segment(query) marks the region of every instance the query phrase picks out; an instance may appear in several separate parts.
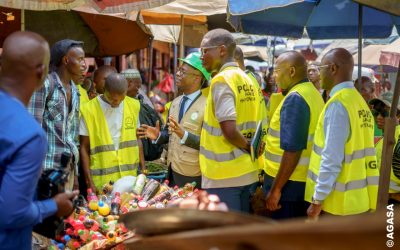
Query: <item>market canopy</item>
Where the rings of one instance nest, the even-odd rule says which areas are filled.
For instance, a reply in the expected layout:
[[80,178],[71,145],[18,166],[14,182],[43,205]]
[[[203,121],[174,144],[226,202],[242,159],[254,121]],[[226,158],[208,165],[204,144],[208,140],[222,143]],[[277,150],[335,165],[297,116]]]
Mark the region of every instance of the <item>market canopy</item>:
[[107,13],[124,13],[135,10],[138,11],[142,9],[148,8],[152,8],[166,4],[174,0],[0,0],[0,6],[4,7],[20,9],[41,11],[56,10],[70,10],[77,7],[86,7],[93,8],[100,12]]
[[183,44],[192,47],[198,47],[203,37],[208,30],[218,27],[227,29],[233,32],[233,28],[226,22],[227,17],[226,16],[227,0],[204,0],[200,1],[196,0],[178,0],[159,7],[143,10],[140,13],[143,23],[149,26],[156,40],[175,43],[179,43],[182,24],[184,28],[183,36],[185,37]]
[[379,60],[381,64],[385,65],[389,65],[395,67],[396,67],[399,65],[400,61],[400,39],[397,39],[397,40],[389,45],[382,49]]
[[[357,38],[359,34],[358,26],[359,22],[358,17],[359,5],[353,1],[333,0],[273,0],[265,1],[251,0],[247,1],[235,0],[229,0],[229,21],[238,31],[251,34],[260,34],[298,38],[302,37],[305,29],[310,39],[340,39]],[[400,26],[400,18],[375,9],[363,6],[363,13],[362,25],[363,33],[363,38],[382,38],[390,36],[393,26]]]
[[[25,26],[26,30],[37,32],[46,38],[50,45],[59,40],[67,38],[83,41],[86,54],[92,56],[113,56],[127,54],[139,49],[147,47],[151,38],[151,34],[141,24],[131,20],[127,20],[117,15],[101,14],[90,8],[76,8],[72,11],[59,10],[51,11],[35,11],[25,10]],[[0,12],[12,13],[15,18],[11,21],[7,21],[3,15],[0,19],[0,29],[2,30],[0,38],[0,48],[6,36],[15,31],[20,30],[21,23],[20,14],[20,10],[0,7]]]

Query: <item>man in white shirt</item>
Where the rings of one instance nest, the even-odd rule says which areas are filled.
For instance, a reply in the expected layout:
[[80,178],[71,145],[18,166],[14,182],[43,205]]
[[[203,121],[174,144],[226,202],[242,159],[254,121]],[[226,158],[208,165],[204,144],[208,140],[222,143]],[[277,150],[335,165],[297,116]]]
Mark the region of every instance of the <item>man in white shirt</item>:
[[140,105],[138,101],[131,98],[125,98],[128,88],[128,84],[123,75],[113,73],[106,78],[105,85],[105,92],[89,102],[81,108],[82,116],[80,125],[81,161],[86,183],[93,190],[97,190],[110,181],[115,181],[121,177],[127,175],[136,175],[139,163],[143,170],[144,162],[142,157],[139,157],[139,143],[136,139],[136,130],[139,125],[139,115]]

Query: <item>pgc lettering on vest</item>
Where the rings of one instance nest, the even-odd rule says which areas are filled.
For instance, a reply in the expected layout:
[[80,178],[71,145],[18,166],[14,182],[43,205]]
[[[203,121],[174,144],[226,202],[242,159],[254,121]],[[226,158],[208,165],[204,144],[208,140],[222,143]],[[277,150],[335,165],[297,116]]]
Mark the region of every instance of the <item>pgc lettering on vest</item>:
[[373,123],[372,121],[373,117],[371,112],[369,111],[371,110],[358,110],[359,119],[363,120],[362,121],[361,124],[361,128],[373,128]]
[[390,248],[394,246],[394,204],[391,204],[387,206],[387,214],[386,212],[387,218],[387,223],[386,227],[387,233],[387,237],[386,246]]

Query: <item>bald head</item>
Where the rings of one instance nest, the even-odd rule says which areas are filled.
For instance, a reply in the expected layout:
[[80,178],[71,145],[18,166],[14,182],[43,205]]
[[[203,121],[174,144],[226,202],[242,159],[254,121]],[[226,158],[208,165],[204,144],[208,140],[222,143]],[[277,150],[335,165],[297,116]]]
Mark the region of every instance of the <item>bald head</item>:
[[6,38],[3,44],[2,60],[1,65],[1,86],[5,89],[17,89],[16,92],[25,92],[25,99],[29,93],[28,102],[34,90],[41,87],[48,72],[48,68],[50,57],[49,46],[46,40],[38,34],[31,32],[15,32]]
[[283,53],[278,57],[277,62],[278,63],[279,62],[295,67],[296,71],[295,72],[295,76],[301,80],[307,77],[307,64],[306,60],[302,54],[296,51],[288,51]]
[[322,59],[321,63],[324,68],[322,68],[320,74],[321,76],[322,88],[329,90],[339,83],[352,80],[352,73],[354,65],[353,57],[346,49],[342,48],[336,48],[329,51]]
[[[205,47],[218,46],[223,45],[227,48],[228,56],[233,57],[235,52],[236,44],[234,38],[230,32],[224,29],[215,29],[210,31],[203,37],[202,46],[200,47]],[[203,46],[203,42],[204,42],[204,46]]]
[[305,58],[299,52],[295,51],[288,51],[281,54],[276,61],[275,79],[277,83],[283,90],[288,91],[296,84],[302,80],[307,79],[307,64]]
[[106,65],[100,67],[94,72],[93,77],[93,79],[97,93],[102,94],[104,93],[105,84],[105,80],[109,75],[113,73],[117,73],[117,71],[114,67]]
[[2,63],[2,75],[7,74],[13,74],[17,76],[22,73],[25,73],[37,68],[44,66],[48,69],[49,57],[49,46],[47,42],[44,38],[37,34],[32,32],[15,32],[6,38],[3,44]]
[[128,83],[124,76],[122,74],[116,73],[112,73],[106,78],[105,83],[105,90],[110,93],[123,94],[125,93],[125,95],[128,88]]

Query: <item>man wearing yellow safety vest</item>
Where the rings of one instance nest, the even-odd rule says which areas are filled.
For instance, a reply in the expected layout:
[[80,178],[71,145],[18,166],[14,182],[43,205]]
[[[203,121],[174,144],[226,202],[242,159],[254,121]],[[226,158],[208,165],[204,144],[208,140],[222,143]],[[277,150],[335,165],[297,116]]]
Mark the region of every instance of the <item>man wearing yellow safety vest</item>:
[[132,98],[125,98],[128,88],[128,84],[124,76],[116,73],[112,73],[106,78],[104,94],[99,96],[84,104],[81,110],[82,117],[80,126],[81,160],[87,185],[95,191],[101,189],[103,185],[111,181],[115,181],[124,176],[132,175],[136,177],[139,162],[143,170],[144,162],[140,162],[138,142],[136,136],[136,130],[139,124],[139,116],[140,106],[139,101]]
[[250,154],[250,140],[254,134],[257,125],[262,119],[259,105],[263,98],[254,83],[238,66],[234,59],[234,54],[236,45],[233,36],[225,29],[216,29],[208,32],[204,37],[201,43],[201,48],[203,65],[208,72],[218,72],[212,79],[206,105],[203,125],[200,138],[200,166],[202,174],[202,187],[210,193],[218,195],[223,202],[232,210],[249,211],[250,186],[258,180],[258,173],[259,165],[258,161],[252,161]]
[[[395,132],[395,144],[392,162],[391,174],[390,178],[389,191],[390,194],[389,199],[396,194],[400,194],[400,126],[397,126]],[[375,98],[369,101],[369,103],[372,107],[372,113],[376,119],[376,123],[380,129],[384,130],[385,124],[385,118],[389,116],[389,112],[391,107],[391,102],[385,99],[381,98]],[[375,145],[377,160],[377,165],[380,169],[382,160],[383,140],[381,136]],[[397,117],[400,118],[400,104],[397,109]],[[397,200],[400,201],[398,196]]]
[[[234,58],[237,63],[239,68],[244,71],[247,75],[253,82],[258,92],[260,92],[260,95],[264,97],[262,93],[261,86],[260,82],[258,81],[256,76],[254,72],[250,70],[246,70],[245,64],[244,61],[244,56],[243,52],[241,48],[237,46],[235,50]],[[261,114],[263,129],[263,140],[265,144],[266,137],[265,137],[267,130],[268,126],[267,115],[267,110],[265,102],[265,98],[264,98],[260,101],[259,106],[259,108],[262,115]],[[260,168],[259,179],[260,181],[262,176],[261,173],[264,166],[264,157],[265,156],[261,155],[258,159],[260,161],[259,164]],[[254,194],[259,183],[254,183],[250,190],[251,195],[253,195]]]
[[277,83],[282,90],[284,97],[275,110],[272,115],[267,134],[264,171],[265,169],[264,183],[263,187],[266,195],[266,209],[272,212],[271,216],[275,219],[286,219],[296,217],[306,216],[307,207],[308,205],[304,200],[305,185],[316,125],[324,104],[323,100],[319,92],[311,82],[307,78],[307,66],[305,58],[298,52],[294,51],[289,51],[282,54],[278,57],[274,71],[274,75]]
[[315,218],[320,215],[321,210],[329,214],[345,216],[363,213],[376,208],[379,177],[379,171],[377,167],[374,145],[374,119],[366,102],[355,88],[351,80],[354,62],[351,54],[343,48],[338,48],[329,51],[323,58],[320,67],[321,87],[329,92],[329,98],[320,116],[314,138],[314,142],[307,179],[305,196],[305,200],[311,203],[307,211],[309,218]]
[[201,188],[201,175],[199,163],[199,155],[200,137],[204,116],[204,108],[206,104],[206,97],[202,94],[201,89],[206,84],[210,77],[210,75],[202,65],[199,52],[190,53],[186,58],[180,59],[183,63],[177,71],[177,87],[183,94],[174,99],[171,104],[167,121],[168,125],[161,130],[158,122],[154,128],[143,123],[138,130],[138,134],[139,138],[148,137],[158,144],[164,144],[168,143],[168,164],[170,168],[169,180],[171,185],[183,186],[187,183],[195,181]]

